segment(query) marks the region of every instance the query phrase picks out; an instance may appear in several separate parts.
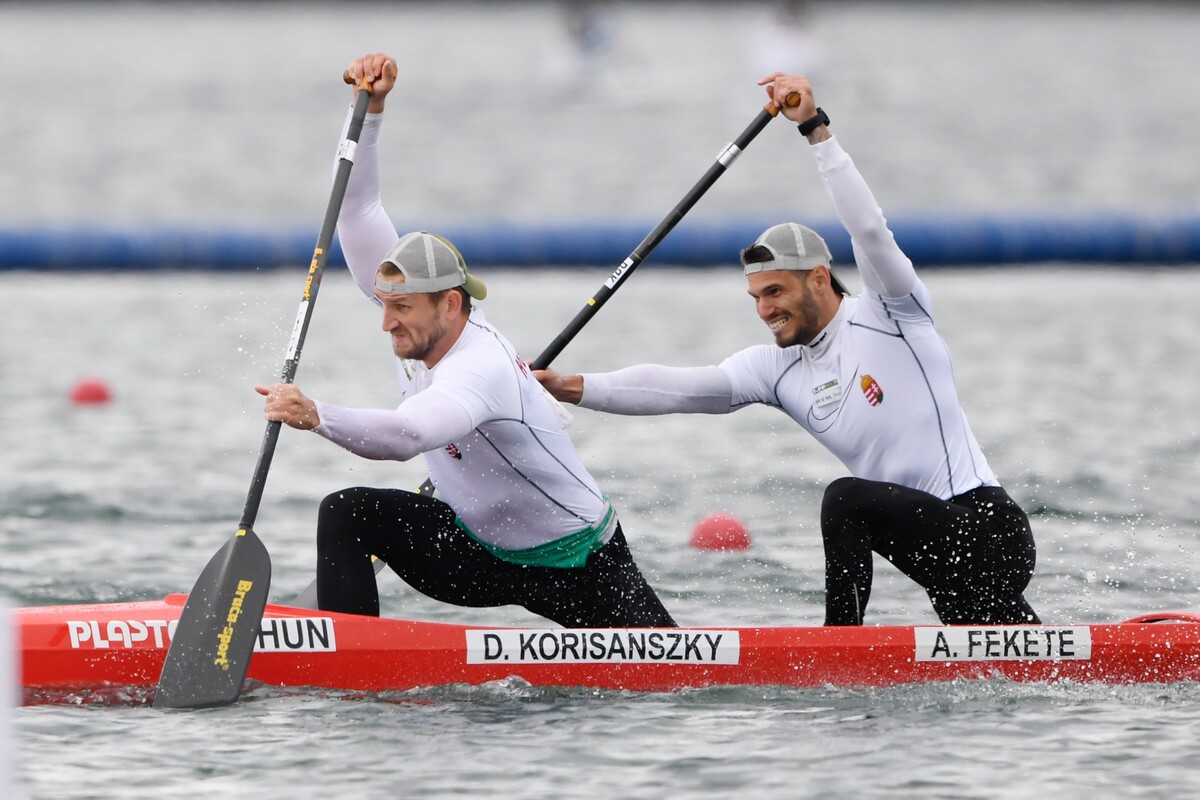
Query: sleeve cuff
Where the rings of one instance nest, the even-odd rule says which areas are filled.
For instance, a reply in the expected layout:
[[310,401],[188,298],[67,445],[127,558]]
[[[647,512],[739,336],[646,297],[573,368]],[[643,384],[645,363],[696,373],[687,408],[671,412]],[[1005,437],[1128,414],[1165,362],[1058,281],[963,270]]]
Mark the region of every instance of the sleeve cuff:
[[823,172],[831,170],[849,161],[849,156],[841,147],[835,136],[831,136],[829,139],[810,145],[810,149],[814,156],[818,169]]
[[336,406],[330,406],[325,404],[318,400],[313,399],[319,422],[317,426],[312,429],[312,432],[332,441],[334,434],[331,427],[335,422],[336,413],[335,412]]
[[583,381],[583,390],[579,404],[580,407],[588,408],[594,410],[603,410],[607,405],[611,396],[611,387],[607,375],[597,373],[581,374]]

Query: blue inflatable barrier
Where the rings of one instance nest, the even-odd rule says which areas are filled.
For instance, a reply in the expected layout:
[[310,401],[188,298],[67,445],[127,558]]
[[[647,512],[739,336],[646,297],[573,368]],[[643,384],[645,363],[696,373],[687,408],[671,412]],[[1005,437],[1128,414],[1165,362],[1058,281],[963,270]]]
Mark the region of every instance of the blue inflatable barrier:
[[[1200,217],[1146,219],[1115,215],[1073,218],[975,218],[897,219],[889,221],[898,242],[918,266],[957,266],[1051,262],[1166,265],[1200,264]],[[149,226],[128,228],[72,227],[15,230],[0,228],[0,269],[53,270],[77,269],[146,270],[169,268],[220,270],[270,269],[309,264],[316,233],[306,229],[269,230],[199,229]],[[618,266],[657,223],[651,222],[526,223],[492,221],[450,224],[432,229],[452,239],[472,265],[515,267],[554,266]],[[737,264],[737,254],[766,227],[783,219],[707,220],[698,217],[685,219],[659,246],[648,260],[669,265],[706,266]],[[853,262],[848,236],[835,220],[809,223],[827,239],[837,265]],[[340,249],[335,244],[329,263],[342,264]]]

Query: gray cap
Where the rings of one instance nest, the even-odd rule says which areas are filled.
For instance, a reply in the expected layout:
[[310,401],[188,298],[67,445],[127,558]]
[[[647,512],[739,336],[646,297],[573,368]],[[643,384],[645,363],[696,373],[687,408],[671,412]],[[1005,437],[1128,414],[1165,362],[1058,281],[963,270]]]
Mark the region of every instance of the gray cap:
[[404,276],[404,282],[390,282],[376,274],[375,285],[378,290],[389,293],[433,293],[461,286],[473,299],[484,300],[487,293],[486,284],[468,273],[465,261],[457,249],[444,237],[422,231],[405,234],[383,259],[384,263],[390,263],[396,266]]
[[834,290],[849,297],[850,293],[831,269],[832,257],[824,239],[810,228],[794,223],[783,223],[769,228],[761,234],[752,246],[741,251],[741,259],[746,275],[768,270],[788,270],[807,271],[822,265],[828,267]]

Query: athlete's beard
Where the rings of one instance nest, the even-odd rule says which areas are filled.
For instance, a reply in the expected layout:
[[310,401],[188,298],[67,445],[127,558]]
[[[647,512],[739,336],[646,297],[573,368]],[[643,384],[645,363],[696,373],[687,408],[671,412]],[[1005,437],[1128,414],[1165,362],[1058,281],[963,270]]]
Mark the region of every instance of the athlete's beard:
[[393,338],[393,349],[396,356],[403,359],[424,360],[447,333],[447,326],[443,321],[435,317],[430,322],[429,326],[419,331],[412,328],[407,328],[408,340],[408,345],[404,346]]
[[800,344],[807,344],[813,341],[821,332],[819,325],[820,314],[816,297],[813,291],[806,286],[803,295],[794,309],[789,309],[790,315],[795,322],[794,332],[790,335],[784,332],[786,328],[775,336],[776,344],[781,348],[785,348]]

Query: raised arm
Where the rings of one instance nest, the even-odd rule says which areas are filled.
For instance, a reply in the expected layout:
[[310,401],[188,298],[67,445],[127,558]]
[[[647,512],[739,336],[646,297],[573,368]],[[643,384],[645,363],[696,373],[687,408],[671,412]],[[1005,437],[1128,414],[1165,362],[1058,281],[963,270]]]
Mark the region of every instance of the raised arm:
[[[827,122],[817,122],[806,134],[826,191],[841,222],[851,236],[857,265],[865,285],[870,290],[888,298],[900,298],[912,292],[917,282],[917,277],[911,261],[896,244],[882,211],[862,176],[849,156],[829,131]],[[796,92],[803,98],[796,107],[782,107],[781,113],[798,124],[825,119],[816,104],[810,83],[801,76],[774,73],[759,80],[772,98]]]
[[357,83],[366,75],[372,81],[372,97],[355,156],[355,167],[351,175],[338,223],[338,232],[344,256],[358,286],[368,297],[377,302],[374,293],[374,277],[383,257],[399,238],[394,226],[384,209],[381,201],[382,177],[379,150],[380,132],[387,95],[396,83],[396,61],[385,54],[378,53],[361,57],[352,62],[347,71],[348,77]]

